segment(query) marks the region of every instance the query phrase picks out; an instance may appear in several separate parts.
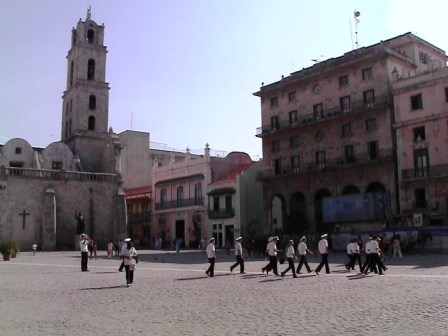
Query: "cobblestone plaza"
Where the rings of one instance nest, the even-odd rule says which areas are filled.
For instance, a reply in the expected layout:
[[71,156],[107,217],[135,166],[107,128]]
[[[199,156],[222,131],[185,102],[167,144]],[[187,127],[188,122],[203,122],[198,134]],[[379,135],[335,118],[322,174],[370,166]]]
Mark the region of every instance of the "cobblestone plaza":
[[[294,280],[290,274],[284,277],[262,274],[261,269],[267,262],[262,258],[246,258],[246,274],[230,273],[229,268],[235,259],[223,251],[218,252],[214,278],[207,277],[204,272],[207,266],[205,255],[198,251],[183,251],[178,255],[173,252],[155,251],[139,251],[141,260],[135,273],[134,286],[126,288],[124,273],[118,273],[119,258],[107,259],[105,251],[100,251],[98,260],[89,260],[89,272],[80,272],[80,252],[43,252],[33,256],[27,251],[8,262],[0,261],[0,335],[16,335],[201,335],[444,335],[448,335],[448,256],[444,254],[414,255],[386,262],[389,269],[383,277],[373,274],[366,276],[353,272],[347,273],[343,266],[345,254],[330,254],[331,275],[302,274]],[[310,268],[315,268],[319,258],[311,257]],[[279,265],[279,270],[286,269],[286,265]]]

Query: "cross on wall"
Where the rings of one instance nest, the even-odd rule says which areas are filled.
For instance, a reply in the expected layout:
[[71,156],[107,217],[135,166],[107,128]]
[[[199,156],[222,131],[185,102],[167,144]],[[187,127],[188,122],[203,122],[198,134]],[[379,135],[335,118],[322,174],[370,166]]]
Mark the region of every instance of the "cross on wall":
[[18,215],[23,217],[23,229],[25,229],[26,216],[30,215],[30,213],[27,213],[25,209],[20,213]]

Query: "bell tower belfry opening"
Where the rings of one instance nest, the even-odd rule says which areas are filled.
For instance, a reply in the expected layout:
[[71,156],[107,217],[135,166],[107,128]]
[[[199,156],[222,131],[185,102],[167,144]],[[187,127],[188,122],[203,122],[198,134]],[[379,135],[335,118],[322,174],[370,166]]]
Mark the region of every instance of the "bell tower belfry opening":
[[107,148],[115,146],[107,146],[111,140],[108,128],[109,83],[105,82],[107,49],[104,43],[104,25],[99,25],[91,19],[91,11],[89,7],[85,21],[79,20],[76,27],[72,29],[71,40],[71,46],[67,56],[67,77],[66,88],[62,97],[63,101],[61,133],[61,140],[67,144],[76,156],[80,158],[84,170],[95,172],[116,172],[110,167],[115,167],[110,157]]

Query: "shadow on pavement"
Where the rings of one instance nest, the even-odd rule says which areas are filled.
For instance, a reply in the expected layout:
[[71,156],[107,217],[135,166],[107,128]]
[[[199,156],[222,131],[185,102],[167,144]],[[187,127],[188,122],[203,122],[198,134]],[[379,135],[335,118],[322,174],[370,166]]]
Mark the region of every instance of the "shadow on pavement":
[[99,287],[82,288],[79,290],[101,290],[106,289],[123,288],[127,288],[127,286],[125,285],[118,285],[120,286],[115,286]]

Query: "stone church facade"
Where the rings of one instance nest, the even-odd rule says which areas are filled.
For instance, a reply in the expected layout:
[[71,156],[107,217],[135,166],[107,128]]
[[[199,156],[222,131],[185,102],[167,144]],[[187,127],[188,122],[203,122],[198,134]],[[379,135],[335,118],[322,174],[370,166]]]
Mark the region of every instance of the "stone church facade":
[[[119,166],[121,145],[119,138],[108,125],[109,84],[105,80],[107,50],[104,44],[104,26],[93,21],[89,10],[85,21],[80,20],[72,31],[71,47],[67,56],[67,85],[63,95],[61,141],[51,143],[45,148],[33,148],[26,140],[18,138],[12,139],[0,148],[0,241],[15,239],[23,250],[30,249],[34,241],[43,250],[58,250],[78,248],[76,241],[81,230],[97,241],[99,248],[105,248],[107,242],[123,236],[126,231],[126,206]],[[75,215],[81,213],[86,220],[85,225],[78,225]]]

